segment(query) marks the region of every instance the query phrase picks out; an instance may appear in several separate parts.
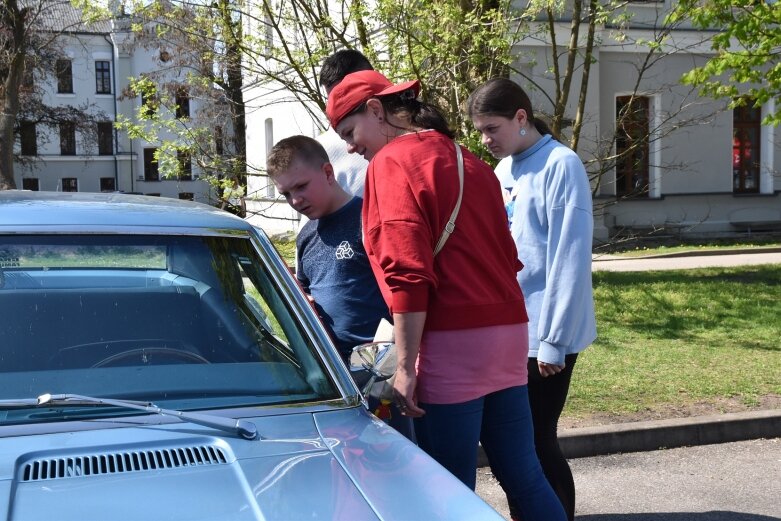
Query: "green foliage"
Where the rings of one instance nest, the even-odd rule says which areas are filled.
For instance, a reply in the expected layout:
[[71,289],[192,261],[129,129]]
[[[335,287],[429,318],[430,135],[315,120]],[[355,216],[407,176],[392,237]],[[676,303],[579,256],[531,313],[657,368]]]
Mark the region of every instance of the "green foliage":
[[[670,16],[671,20],[690,19],[696,28],[720,30],[712,39],[712,48],[715,54],[704,64],[683,75],[682,82],[698,87],[703,95],[719,98],[732,99],[731,107],[735,107],[748,97],[758,106],[781,96],[781,53],[781,3],[749,0],[681,0]],[[775,125],[781,124],[781,105],[777,105],[774,112],[767,114],[762,124]]]
[[471,150],[485,152],[465,115],[464,105],[469,94],[482,83],[494,76],[507,76],[510,71],[512,45],[516,42],[514,36],[515,26],[519,16],[512,6],[512,2],[504,0],[466,3],[458,0],[441,0],[437,2],[379,0],[372,16],[373,23],[385,28],[387,60],[381,67],[394,79],[418,78],[423,85],[422,98],[442,109],[451,126]]

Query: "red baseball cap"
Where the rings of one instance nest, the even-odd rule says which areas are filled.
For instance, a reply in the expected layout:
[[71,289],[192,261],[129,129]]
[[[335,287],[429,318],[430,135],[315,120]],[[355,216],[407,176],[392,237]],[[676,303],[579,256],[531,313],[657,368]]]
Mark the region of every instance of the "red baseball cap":
[[336,127],[340,121],[363,103],[374,97],[383,96],[402,92],[412,89],[416,97],[420,92],[420,81],[414,80],[393,85],[383,74],[373,70],[365,70],[348,74],[330,93],[327,100],[326,113],[332,127]]

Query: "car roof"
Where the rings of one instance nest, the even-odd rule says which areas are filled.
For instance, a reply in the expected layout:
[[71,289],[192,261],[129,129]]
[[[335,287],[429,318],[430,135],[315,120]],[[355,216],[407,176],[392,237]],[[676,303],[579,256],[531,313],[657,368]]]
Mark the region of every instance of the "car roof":
[[52,231],[62,228],[110,232],[130,228],[209,228],[250,231],[253,227],[241,218],[227,212],[205,204],[169,198],[119,193],[50,192],[9,190],[0,192],[0,232],[12,232],[41,230]]

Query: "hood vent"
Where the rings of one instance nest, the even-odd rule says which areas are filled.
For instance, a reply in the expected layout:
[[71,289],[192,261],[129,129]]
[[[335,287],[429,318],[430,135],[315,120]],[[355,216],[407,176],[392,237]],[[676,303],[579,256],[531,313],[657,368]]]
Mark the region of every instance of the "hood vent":
[[192,466],[227,464],[226,453],[220,448],[208,445],[193,446],[164,449],[127,451],[89,455],[57,458],[40,458],[29,461],[22,466],[21,481],[26,482],[76,477],[167,469]]

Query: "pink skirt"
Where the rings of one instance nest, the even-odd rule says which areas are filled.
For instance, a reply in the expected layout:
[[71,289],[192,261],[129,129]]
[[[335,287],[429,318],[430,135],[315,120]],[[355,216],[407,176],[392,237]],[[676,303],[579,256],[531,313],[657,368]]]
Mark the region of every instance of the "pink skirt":
[[449,404],[466,402],[509,387],[527,385],[528,331],[527,323],[468,329],[424,332],[417,362],[417,398],[420,402],[434,404]]

